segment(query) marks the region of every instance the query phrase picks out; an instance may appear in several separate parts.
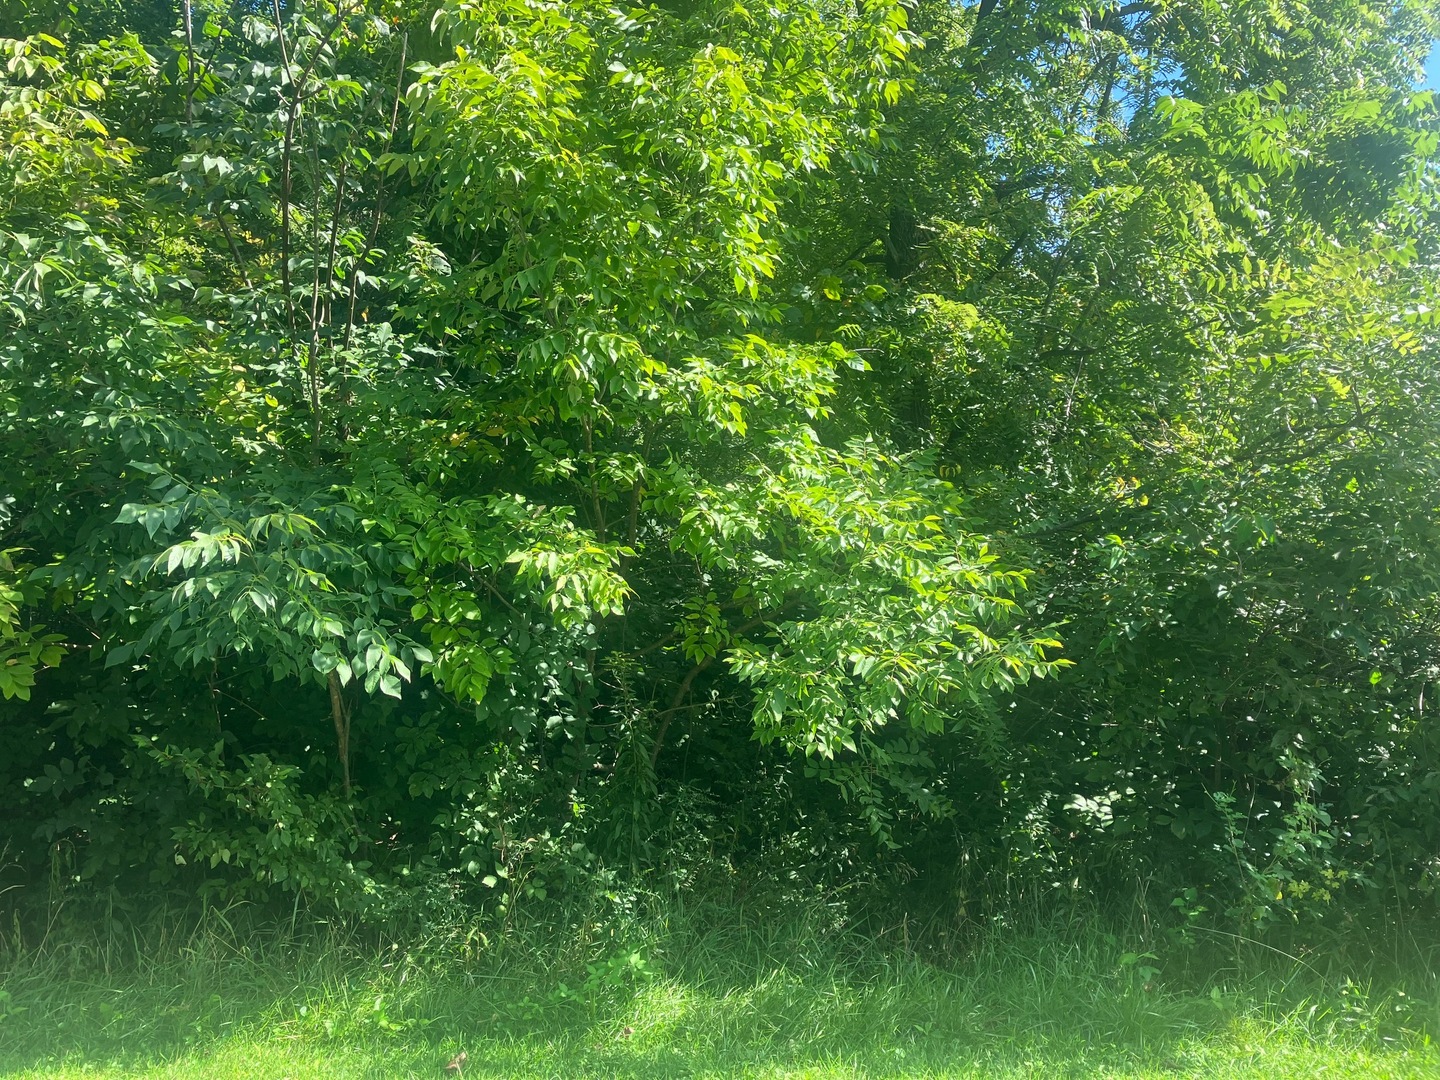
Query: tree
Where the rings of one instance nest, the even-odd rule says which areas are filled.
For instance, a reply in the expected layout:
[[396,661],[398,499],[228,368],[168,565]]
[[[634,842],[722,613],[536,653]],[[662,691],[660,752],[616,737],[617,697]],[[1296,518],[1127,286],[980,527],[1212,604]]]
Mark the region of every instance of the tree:
[[[13,469],[1,524],[0,645],[8,704],[3,803],[19,848],[73,844],[76,874],[219,874],[224,888],[294,888],[362,905],[411,861],[513,898],[591,872],[596,858],[642,870],[723,835],[737,859],[779,842],[840,873],[905,863],[949,891],[954,870],[1094,885],[1130,874],[1213,891],[1236,913],[1263,922],[1349,882],[1426,883],[1433,770],[1414,703],[1435,672],[1432,508],[1436,109],[1408,83],[1436,24],[1424,6],[1133,4],[661,4],[628,12],[582,1],[470,0],[419,13],[363,0],[257,7],[193,4],[171,28],[137,5],[58,23],[32,11],[8,44],[0,438]],[[1397,842],[1376,807],[1402,797],[1413,810]]]

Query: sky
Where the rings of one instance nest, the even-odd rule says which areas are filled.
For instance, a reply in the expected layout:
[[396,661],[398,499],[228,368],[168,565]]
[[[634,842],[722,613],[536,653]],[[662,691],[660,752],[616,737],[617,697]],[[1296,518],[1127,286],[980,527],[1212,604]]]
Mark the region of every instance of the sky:
[[1440,90],[1440,42],[1436,42],[1432,49],[1427,62],[1423,84],[1426,88]]

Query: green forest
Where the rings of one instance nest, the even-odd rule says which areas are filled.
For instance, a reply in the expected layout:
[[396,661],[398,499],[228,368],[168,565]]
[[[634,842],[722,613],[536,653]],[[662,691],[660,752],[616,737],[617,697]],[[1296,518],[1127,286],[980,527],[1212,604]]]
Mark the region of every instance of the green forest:
[[[1220,1010],[1217,958],[1399,964],[1432,1002],[1405,1037],[1440,1039],[1440,739],[1440,257],[1440,96],[1419,86],[1440,22],[1433,0],[654,0],[4,0],[0,7],[0,998],[0,1045],[59,1013],[24,994],[126,948],[131,964],[180,923],[358,952],[402,949],[468,970],[557,948],[580,974],[511,1019],[620,1006],[685,966],[640,947],[657,925],[787,927],[932,979],[949,964],[1081,924],[1131,1002],[1179,989]],[[832,1075],[656,1062],[593,1075]],[[1014,1075],[1110,1075],[1082,1063]],[[570,1058],[543,1075],[592,1075]]]

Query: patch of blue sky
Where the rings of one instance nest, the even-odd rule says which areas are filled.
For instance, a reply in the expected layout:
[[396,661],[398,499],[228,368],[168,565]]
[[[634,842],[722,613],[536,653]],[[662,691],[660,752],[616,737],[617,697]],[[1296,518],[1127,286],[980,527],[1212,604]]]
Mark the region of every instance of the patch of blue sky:
[[1421,80],[1422,88],[1440,91],[1440,39],[1433,44],[1429,57],[1426,62]]

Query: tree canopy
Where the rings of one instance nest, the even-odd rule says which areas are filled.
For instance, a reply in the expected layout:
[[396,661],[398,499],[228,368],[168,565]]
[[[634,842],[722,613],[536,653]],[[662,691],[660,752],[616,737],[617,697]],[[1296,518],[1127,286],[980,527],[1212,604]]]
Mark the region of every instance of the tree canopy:
[[1440,763],[1427,714],[1440,672],[1440,276],[1440,108],[1415,82],[1440,22],[1426,0],[1104,0],[662,2],[630,8],[583,0],[127,2],[68,7],[34,0],[0,27],[0,427],[0,840],[25,867],[243,893],[293,890],[359,909],[424,883],[504,905],[618,871],[688,877],[718,863],[871,883],[943,906],[1017,889],[1105,890],[1151,881],[1192,918],[1208,908],[1253,925],[1324,914],[1333,899],[1434,898],[1440,837]]

